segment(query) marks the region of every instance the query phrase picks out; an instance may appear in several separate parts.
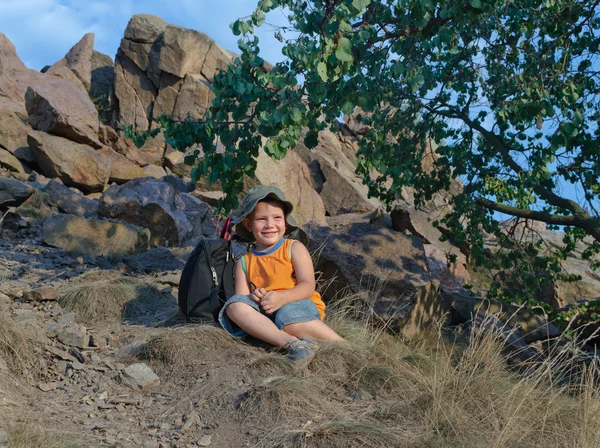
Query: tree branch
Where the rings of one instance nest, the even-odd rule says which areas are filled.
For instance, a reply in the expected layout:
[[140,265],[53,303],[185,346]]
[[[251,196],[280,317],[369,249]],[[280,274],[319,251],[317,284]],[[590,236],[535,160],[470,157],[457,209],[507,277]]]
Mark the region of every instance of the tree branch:
[[491,210],[517,217],[536,220],[555,225],[570,226],[581,228],[585,230],[598,241],[600,241],[600,221],[590,216],[584,218],[573,215],[557,215],[526,209],[522,209],[508,205],[495,202],[482,197],[475,197],[475,201],[480,205]]

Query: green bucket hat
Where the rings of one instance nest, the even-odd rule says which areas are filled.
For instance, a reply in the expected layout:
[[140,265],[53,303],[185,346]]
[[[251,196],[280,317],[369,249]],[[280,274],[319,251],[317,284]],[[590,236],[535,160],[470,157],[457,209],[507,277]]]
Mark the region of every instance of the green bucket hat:
[[298,226],[291,214],[293,210],[293,206],[290,202],[286,200],[285,196],[281,190],[274,186],[259,185],[252,187],[244,197],[242,201],[241,207],[232,213],[232,221],[235,225],[234,230],[236,234],[246,241],[253,242],[255,239],[252,233],[247,230],[242,223],[242,220],[250,214],[258,203],[263,199],[270,198],[276,199],[282,202],[287,222],[285,236],[296,230]]

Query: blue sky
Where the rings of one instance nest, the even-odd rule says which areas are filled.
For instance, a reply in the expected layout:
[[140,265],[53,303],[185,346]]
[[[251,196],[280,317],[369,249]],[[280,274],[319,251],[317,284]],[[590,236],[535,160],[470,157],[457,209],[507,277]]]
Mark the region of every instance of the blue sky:
[[[161,16],[166,22],[205,32],[224,48],[237,52],[237,39],[231,32],[229,24],[238,18],[249,15],[256,8],[257,0],[47,0],[0,0],[0,32],[4,33],[14,44],[20,58],[28,67],[39,70],[46,65],[50,65],[64,57],[68,50],[88,32],[95,32],[95,49],[114,58],[125,29],[131,16],[143,13]],[[283,57],[280,52],[281,45],[273,37],[272,27],[264,24],[258,34],[261,41],[261,56],[271,62],[279,62]],[[267,22],[281,24],[285,24],[285,17],[279,12],[273,12],[267,18]]]

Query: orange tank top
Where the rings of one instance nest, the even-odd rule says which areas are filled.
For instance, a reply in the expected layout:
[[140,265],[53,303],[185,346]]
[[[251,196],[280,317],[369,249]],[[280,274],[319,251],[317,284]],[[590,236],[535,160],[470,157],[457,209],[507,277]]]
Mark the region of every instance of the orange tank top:
[[[267,291],[273,290],[280,291],[291,289],[297,285],[294,269],[291,258],[291,247],[295,240],[287,239],[283,238],[283,243],[278,243],[273,250],[265,253],[259,253],[252,250],[245,255],[243,262],[248,281],[253,283],[258,288],[264,287]],[[309,298],[316,304],[322,320],[325,315],[325,305],[319,293],[315,291]]]

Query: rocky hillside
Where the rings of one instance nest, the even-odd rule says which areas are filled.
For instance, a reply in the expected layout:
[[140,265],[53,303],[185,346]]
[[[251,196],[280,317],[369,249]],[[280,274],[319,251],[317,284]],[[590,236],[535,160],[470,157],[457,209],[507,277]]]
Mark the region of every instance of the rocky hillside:
[[[320,288],[331,309],[330,323],[350,341],[341,347],[324,346],[308,372],[291,372],[282,356],[255,342],[237,343],[211,325],[186,325],[178,314],[176,300],[181,269],[192,249],[203,238],[215,237],[219,223],[213,208],[221,194],[217,187],[190,181],[184,154],[168,146],[161,133],[138,148],[122,131],[128,125],[139,131],[153,129],[160,114],[201,117],[212,99],[210,87],[214,74],[236,56],[200,32],[168,24],[156,16],[138,15],[131,18],[114,60],[93,50],[94,36],[88,33],[62,59],[38,73],[21,63],[11,42],[0,32],[0,399],[0,440],[15,446],[348,446],[350,440],[369,446],[493,446],[509,446],[523,440],[513,427],[517,421],[540,445],[552,440],[559,446],[572,446],[574,434],[561,423],[562,412],[550,414],[543,409],[556,399],[571,413],[581,404],[553,393],[526,393],[529,414],[521,414],[496,385],[503,384],[519,396],[523,384],[513,383],[488,350],[499,339],[512,364],[535,366],[528,377],[537,382],[537,368],[551,366],[560,385],[594,363],[592,336],[582,348],[569,345],[550,321],[520,309],[481,300],[488,278],[468,266],[468,251],[440,241],[441,233],[429,221],[447,211],[446,197],[438,197],[425,207],[416,208],[408,188],[389,214],[371,197],[354,173],[356,144],[366,130],[350,115],[336,133],[323,130],[313,151],[299,145],[278,163],[261,153],[254,182],[279,186],[294,205],[294,217],[302,225],[299,236],[313,250]],[[578,257],[583,247],[564,263],[569,271],[583,276],[581,282],[552,284],[542,298],[557,308],[600,297],[600,281]],[[515,412],[481,421],[481,415],[462,395],[456,408],[442,408],[457,418],[439,415],[432,365],[444,370],[455,381],[448,396],[467,389],[487,408],[485,391],[494,390],[493,404]],[[443,323],[453,337],[476,351],[457,354],[437,340],[437,355],[387,334],[400,335],[407,341],[430,340],[423,335]],[[552,246],[563,237],[535,223],[516,223],[518,238],[543,238]],[[577,370],[565,371],[552,360],[564,350],[578,355]],[[478,372],[473,387],[464,381],[465,373],[480,361],[489,366]],[[534,432],[544,419],[554,422],[555,433]],[[487,439],[468,425],[469,419],[477,419]],[[432,147],[424,164],[430,164],[436,153]],[[447,254],[457,255],[457,263],[448,264]],[[456,356],[472,356],[456,366]],[[480,329],[485,327],[494,337],[481,336]],[[490,253],[501,249],[490,239]],[[500,382],[490,385],[487,373]]]

